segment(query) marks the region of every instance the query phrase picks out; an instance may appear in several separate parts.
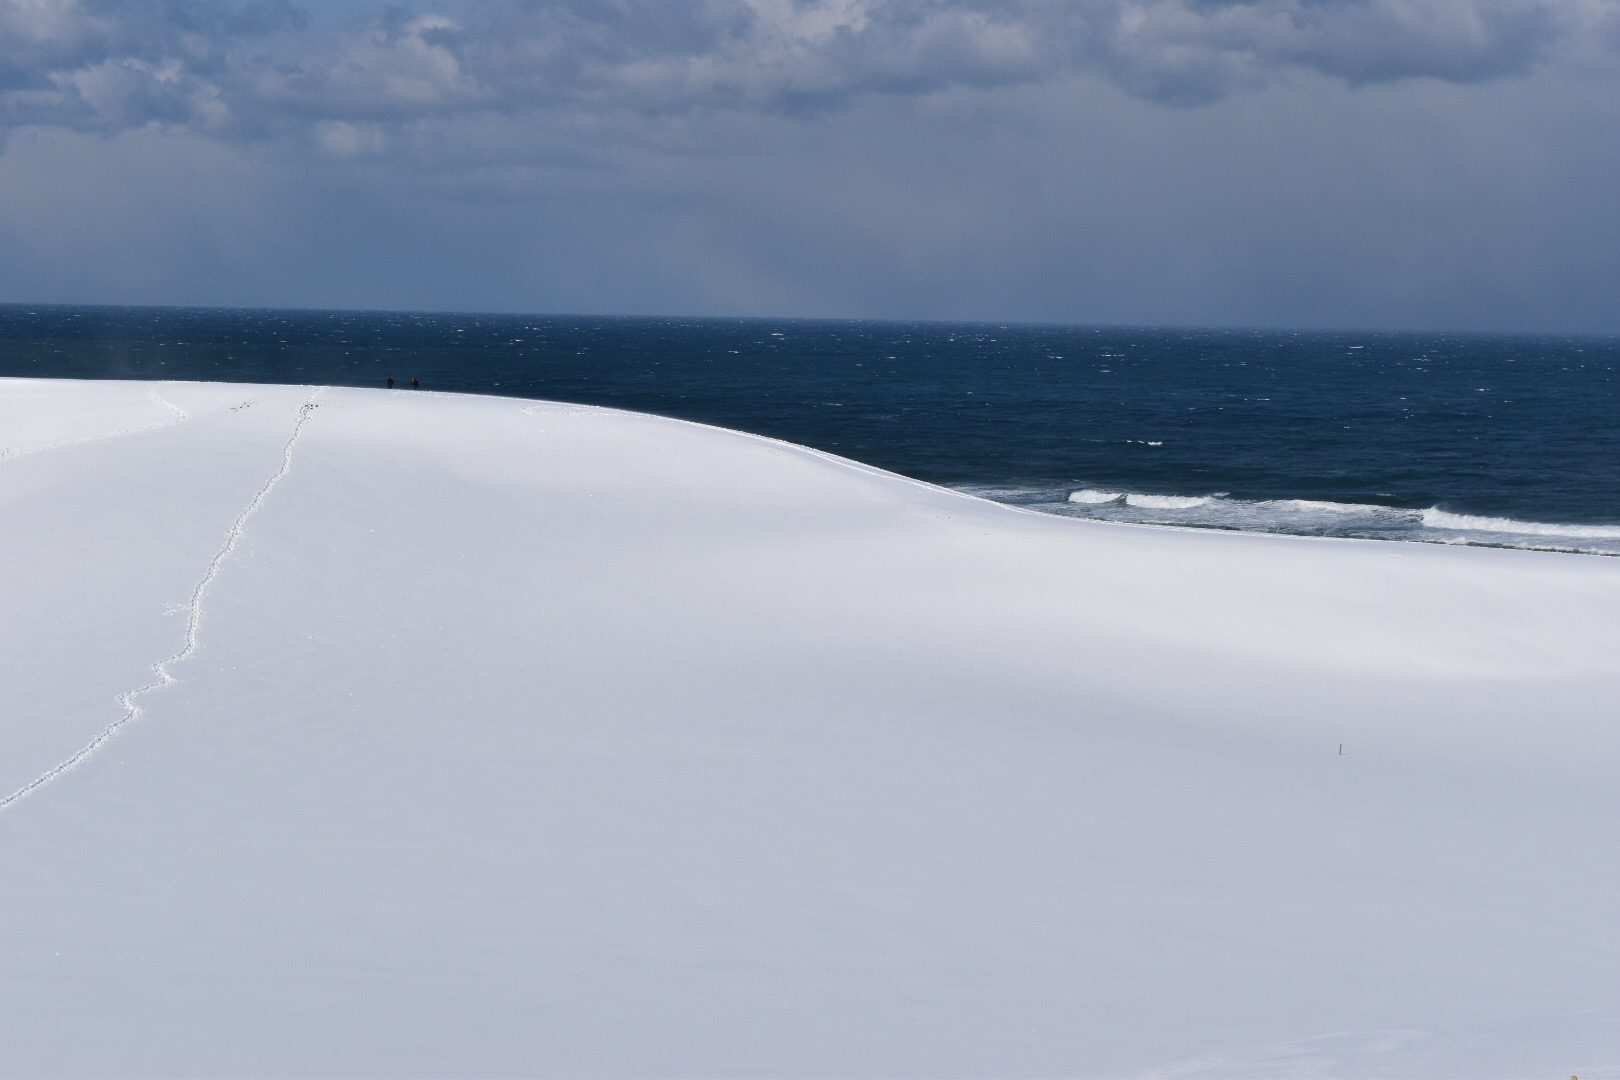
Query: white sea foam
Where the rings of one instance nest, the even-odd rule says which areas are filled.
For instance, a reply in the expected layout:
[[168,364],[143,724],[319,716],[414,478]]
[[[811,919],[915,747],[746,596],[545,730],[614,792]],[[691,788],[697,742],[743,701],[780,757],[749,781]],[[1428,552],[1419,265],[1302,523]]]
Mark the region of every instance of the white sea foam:
[[1432,529],[1510,534],[1532,536],[1552,536],[1579,539],[1620,539],[1620,526],[1531,522],[1505,518],[1457,514],[1433,508],[1421,511],[1422,525]]
[[1337,514],[1357,514],[1387,512],[1392,508],[1371,504],[1299,499],[1285,499],[1262,502],[1255,505],[1273,507],[1283,510]]
[[994,501],[1100,520],[1259,532],[1511,547],[1620,556],[1620,525],[1528,522],[1507,518],[1458,514],[1432,508],[1424,510],[1369,503],[1305,499],[1240,499],[1218,492],[1200,496],[1160,495],[1089,487],[1077,489],[976,487],[963,489]]
[[[1246,500],[1230,498],[1221,493],[1204,496],[1182,496],[1124,492],[1102,489],[1084,488],[1067,493],[1067,502],[1086,506],[1105,507],[1114,506],[1153,510],[1176,510],[1200,508],[1230,514],[1241,513],[1293,517],[1323,514],[1341,516],[1383,514],[1401,514],[1415,517],[1415,513],[1373,504],[1297,499],[1263,500]],[[980,493],[995,499],[996,493],[986,489]]]
[[1129,493],[1124,498],[1124,502],[1130,506],[1148,509],[1188,509],[1205,505],[1211,502],[1212,496],[1182,496]]
[[1125,494],[1121,492],[1092,489],[1081,489],[1070,493],[1067,498],[1070,503],[1093,505],[1100,505],[1119,502],[1125,498]]

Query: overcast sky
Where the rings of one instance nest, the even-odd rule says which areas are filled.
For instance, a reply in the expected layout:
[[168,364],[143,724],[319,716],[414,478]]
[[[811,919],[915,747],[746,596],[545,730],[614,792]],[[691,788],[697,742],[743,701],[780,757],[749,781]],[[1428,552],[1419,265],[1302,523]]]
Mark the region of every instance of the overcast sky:
[[747,314],[1161,324],[1620,331],[1620,0],[601,0],[211,3],[180,0],[0,0],[0,300],[645,314]]

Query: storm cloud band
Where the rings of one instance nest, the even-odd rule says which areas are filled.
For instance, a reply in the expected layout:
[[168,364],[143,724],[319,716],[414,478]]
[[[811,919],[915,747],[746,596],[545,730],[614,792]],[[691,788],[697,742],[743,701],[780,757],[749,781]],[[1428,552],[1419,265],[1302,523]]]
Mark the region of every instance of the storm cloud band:
[[529,3],[494,0],[356,13],[350,20],[321,19],[285,0],[226,5],[185,0],[3,0],[0,4],[0,124],[111,132],[156,123],[223,138],[304,134],[339,156],[381,149],[391,129],[437,118],[551,113],[633,115],[722,110],[794,115],[823,115],[871,95],[922,95],[946,89],[1037,84],[1087,74],[1106,78],[1136,97],[1168,106],[1199,106],[1304,73],[1361,85],[1425,78],[1463,84],[1510,78],[1564,57],[1611,52],[1620,35],[1620,9],[1605,0],[1101,0],[1083,4],[1046,0],[568,0]]

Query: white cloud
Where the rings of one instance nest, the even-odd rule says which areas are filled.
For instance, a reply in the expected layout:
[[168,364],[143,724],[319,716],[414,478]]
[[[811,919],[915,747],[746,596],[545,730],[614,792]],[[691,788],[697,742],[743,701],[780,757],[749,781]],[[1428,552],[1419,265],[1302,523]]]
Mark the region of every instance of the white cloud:
[[359,124],[338,120],[319,121],[314,128],[316,143],[330,155],[337,158],[354,158],[381,153],[386,145],[386,138],[380,127],[374,124]]

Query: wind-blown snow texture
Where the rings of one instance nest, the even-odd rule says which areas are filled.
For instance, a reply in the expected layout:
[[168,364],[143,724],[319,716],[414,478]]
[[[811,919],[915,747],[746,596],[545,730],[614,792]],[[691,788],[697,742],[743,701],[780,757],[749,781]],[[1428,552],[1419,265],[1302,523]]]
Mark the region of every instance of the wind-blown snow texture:
[[0,799],[0,851],[0,1074],[1132,1075],[1620,1076],[1619,788],[1620,563],[1551,554],[1137,528],[1018,512],[790,446],[695,425],[582,407],[404,392],[283,387],[0,381],[0,589]]

